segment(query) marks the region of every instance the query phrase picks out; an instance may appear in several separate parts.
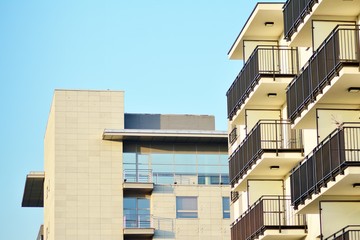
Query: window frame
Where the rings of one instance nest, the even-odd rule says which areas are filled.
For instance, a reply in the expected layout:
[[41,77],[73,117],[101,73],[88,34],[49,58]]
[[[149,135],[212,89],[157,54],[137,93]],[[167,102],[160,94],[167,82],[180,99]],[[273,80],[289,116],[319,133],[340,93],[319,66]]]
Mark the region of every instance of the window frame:
[[[196,196],[176,196],[176,218],[179,219],[197,219],[198,217],[198,197]],[[192,203],[194,206],[190,208],[184,208],[183,203],[179,201],[186,200],[194,200],[194,202]]]
[[[230,219],[230,198],[228,197],[222,197],[222,218],[225,219]],[[228,207],[228,209],[224,208],[227,207]],[[226,205],[224,204],[225,202],[226,204]]]

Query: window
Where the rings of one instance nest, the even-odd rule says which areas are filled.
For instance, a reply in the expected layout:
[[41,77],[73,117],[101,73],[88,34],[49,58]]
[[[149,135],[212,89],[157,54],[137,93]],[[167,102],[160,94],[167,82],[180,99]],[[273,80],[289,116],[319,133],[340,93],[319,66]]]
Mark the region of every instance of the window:
[[230,204],[229,197],[223,197],[222,200],[223,217],[225,219],[231,218],[230,217]]
[[150,200],[146,198],[126,197],[124,199],[124,213],[125,227],[128,228],[149,228],[150,226]]
[[197,197],[176,197],[176,217],[179,218],[198,218],[198,208]]

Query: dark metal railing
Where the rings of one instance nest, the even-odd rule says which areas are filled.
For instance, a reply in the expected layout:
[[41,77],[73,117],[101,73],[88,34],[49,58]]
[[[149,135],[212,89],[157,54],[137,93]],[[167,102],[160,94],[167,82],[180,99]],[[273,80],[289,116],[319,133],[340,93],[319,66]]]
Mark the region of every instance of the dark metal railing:
[[294,151],[302,152],[303,148],[301,131],[292,129],[289,122],[277,120],[261,120],[253,128],[230,157],[229,163],[230,183],[233,185],[246,174],[246,173],[261,156],[265,152],[272,152],[276,153]]
[[236,141],[237,137],[237,128],[235,127],[230,133],[228,139],[229,137],[229,143],[232,144]]
[[360,240],[360,225],[349,225],[332,235],[324,239],[327,240]]
[[239,196],[240,196],[238,191],[231,191],[230,195],[231,197],[231,202],[235,202],[238,198],[239,200]]
[[292,208],[290,202],[290,198],[281,196],[264,196],[258,200],[231,225],[231,239],[244,240],[250,240],[255,239],[264,234],[267,229],[276,230],[280,232],[284,229],[302,229],[306,230],[306,220],[305,215],[297,215]]
[[297,74],[299,69],[298,64],[298,55],[297,48],[293,48],[276,46],[258,46],[251,55],[236,78],[227,92],[227,96],[228,118],[231,119],[236,113],[236,112],[245,101],[258,83],[261,76],[275,78],[279,76],[286,76],[293,77]]
[[321,187],[326,186],[327,183],[332,180],[349,166],[360,166],[360,126],[345,126],[346,124],[337,129],[336,129],[315,148],[303,161],[300,165],[293,170],[290,177],[291,181],[291,199],[295,209],[297,209],[299,205],[304,203],[306,199],[310,198],[312,194],[319,193]]
[[284,25],[284,29],[285,39],[289,41],[290,39],[291,41],[291,36],[296,32],[298,27],[304,20],[307,15],[312,11],[312,7],[319,1],[317,0],[289,0],[284,4],[283,11]]
[[330,84],[331,79],[335,76],[337,76],[340,70],[344,66],[358,66],[360,57],[359,48],[359,26],[348,26],[340,25],[329,35],[319,48],[312,56],[307,63],[302,69],[300,74],[290,83],[287,89],[287,97],[288,117],[293,122],[309,104],[315,100],[317,95],[321,94],[323,89]]

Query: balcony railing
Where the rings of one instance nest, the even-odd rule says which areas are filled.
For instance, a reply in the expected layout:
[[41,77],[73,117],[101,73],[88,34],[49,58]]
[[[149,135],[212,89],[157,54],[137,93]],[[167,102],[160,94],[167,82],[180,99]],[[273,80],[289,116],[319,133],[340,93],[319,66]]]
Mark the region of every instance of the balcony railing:
[[150,169],[126,169],[123,174],[124,176],[124,180],[125,182],[142,183],[150,183],[153,181],[152,178],[152,170]]
[[124,216],[124,228],[152,228],[153,226],[153,222],[151,214],[127,214],[125,215]]
[[332,235],[324,239],[327,240],[360,240],[360,225],[349,225]]
[[259,79],[262,77],[270,77],[275,78],[280,76],[284,77],[285,76],[294,77],[298,72],[298,55],[297,48],[292,48],[276,46],[258,46],[251,55],[244,65],[242,69],[227,92],[227,96],[228,118],[231,119],[236,113],[236,112],[245,101],[258,83]]
[[317,0],[288,0],[284,5],[283,9],[284,23],[284,29],[285,39],[289,41],[290,39],[291,41],[291,36],[296,32],[299,25],[303,22],[305,17],[312,11],[312,7],[319,1]]
[[244,240],[250,240],[255,239],[264,234],[265,230],[279,230],[280,233],[284,229],[302,229],[306,230],[306,220],[305,215],[296,215],[290,204],[290,198],[279,196],[264,196],[256,202],[231,225],[231,239]]
[[230,133],[228,137],[230,145],[231,144],[233,144],[236,140],[238,136],[237,135],[237,128],[235,127]]
[[255,164],[258,159],[260,159],[262,154],[266,152],[272,152],[277,154],[280,152],[302,152],[303,148],[301,130],[292,130],[289,122],[277,120],[260,120],[254,127],[230,157],[229,163],[230,181],[232,186],[245,175],[248,170]]
[[302,164],[293,170],[290,177],[291,181],[291,195],[292,203],[296,210],[299,205],[304,203],[306,199],[310,198],[312,194],[320,192],[320,188],[324,186],[338,175],[342,173],[349,166],[360,166],[360,127],[344,125],[335,130],[326,138],[303,160]]
[[324,88],[329,85],[332,78],[337,75],[343,66],[358,66],[360,57],[359,50],[359,26],[351,25],[353,26],[339,26],[329,35],[316,52],[315,52],[296,78],[288,85],[287,94],[288,117],[293,122],[310,103],[315,101],[316,97],[321,94]]

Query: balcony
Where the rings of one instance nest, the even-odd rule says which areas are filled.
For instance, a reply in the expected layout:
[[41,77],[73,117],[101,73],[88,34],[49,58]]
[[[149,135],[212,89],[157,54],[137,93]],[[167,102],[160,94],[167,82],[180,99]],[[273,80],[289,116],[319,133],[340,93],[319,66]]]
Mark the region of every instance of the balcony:
[[148,169],[133,169],[135,170],[130,169],[126,169],[123,174],[124,178],[123,189],[124,189],[124,193],[139,193],[148,194],[152,192],[154,187],[154,186],[152,178],[152,170]]
[[[313,45],[317,37],[324,33],[313,32],[313,26],[316,29],[314,22],[320,23],[324,26],[331,22],[341,24],[345,22],[355,22],[359,13],[360,0],[354,0],[348,1],[340,0],[287,0],[283,7],[284,31],[284,36],[287,41],[291,41],[290,44],[292,46],[315,47],[315,51],[317,47]],[[341,11],[338,11],[340,7]],[[327,21],[327,24],[323,23]]]
[[[254,127],[230,157],[229,163],[230,173],[230,181],[232,186],[238,183],[239,180],[244,183],[246,178],[250,175],[259,178],[263,177],[265,178],[283,176],[287,174],[303,157],[302,153],[303,149],[301,131],[297,130],[291,130],[289,122],[277,120],[260,120]],[[271,169],[276,169],[275,171],[268,171]]]
[[285,39],[289,41],[291,40],[291,36],[296,32],[298,27],[304,20],[307,15],[311,13],[313,6],[319,1],[317,0],[288,0],[284,5],[283,9],[284,23],[284,31]]
[[317,213],[319,206],[319,201],[328,199],[328,196],[333,199],[342,200],[348,200],[358,196],[359,192],[354,189],[354,184],[359,183],[360,165],[360,130],[359,123],[355,124],[345,124],[336,129],[315,148],[304,160],[301,164],[293,170],[290,177],[291,183],[291,199],[295,209],[299,209],[303,213]]
[[279,196],[264,196],[256,202],[231,225],[231,239],[242,240],[250,240],[262,237],[261,239],[289,239],[287,240],[303,239],[306,235],[306,220],[304,215],[296,215],[292,209],[290,202],[290,198]]
[[255,105],[260,103],[256,101],[262,101],[262,104],[268,104],[263,101],[269,91],[272,93],[278,93],[277,102],[272,103],[279,106],[285,102],[285,94],[283,97],[283,102],[278,102],[280,98],[280,94],[290,81],[298,72],[298,53],[296,48],[291,48],[275,46],[258,46],[251,55],[227,92],[228,118],[231,120],[237,113],[240,108],[253,93],[256,86],[260,86],[262,82],[267,83],[263,87],[265,93],[255,96]]
[[124,230],[125,239],[151,239],[155,232],[155,230],[153,226],[152,216],[149,214],[128,214],[124,216]]
[[[359,35],[360,31],[357,25],[351,26],[338,26],[326,39],[316,52],[312,56],[307,63],[302,69],[300,74],[289,84],[286,94],[287,95],[288,117],[294,123],[297,118],[302,116],[303,111],[314,109],[314,104],[356,104],[356,97],[350,96],[348,90],[350,87],[359,86],[358,83],[359,72],[358,68],[359,64]],[[355,67],[357,68],[345,69],[345,67]]]
[[350,225],[342,229],[336,233],[324,239],[327,240],[360,240],[360,225]]

